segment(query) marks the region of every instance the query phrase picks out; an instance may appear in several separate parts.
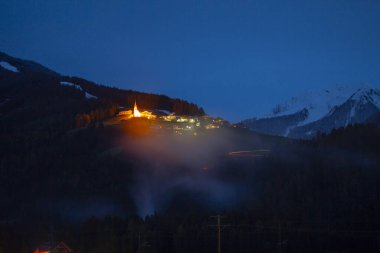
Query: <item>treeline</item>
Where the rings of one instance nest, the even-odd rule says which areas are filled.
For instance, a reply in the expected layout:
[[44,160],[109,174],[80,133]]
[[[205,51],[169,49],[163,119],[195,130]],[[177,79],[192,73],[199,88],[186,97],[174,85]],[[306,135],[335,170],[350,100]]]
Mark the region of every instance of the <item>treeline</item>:
[[85,127],[93,123],[100,122],[101,122],[107,119],[115,116],[119,110],[119,107],[115,106],[111,106],[108,108],[103,109],[105,108],[96,109],[86,113],[78,113],[75,117],[75,128],[78,128]]
[[[205,214],[196,214],[179,218],[170,216],[157,214],[143,218],[132,216],[126,218],[111,216],[100,218],[92,217],[83,222],[60,224],[47,223],[31,224],[4,223],[0,224],[0,253],[17,252],[33,252],[42,242],[51,241],[64,241],[77,252],[84,252],[99,253],[103,252],[148,253],[170,252],[183,253],[217,252],[218,242],[218,230],[215,219]],[[266,252],[270,253],[307,252],[314,253],[337,252],[378,252],[379,248],[378,235],[380,230],[367,230],[352,228],[349,224],[340,227],[335,225],[309,222],[301,224],[293,221],[276,219],[266,220],[256,212],[238,213],[224,212],[221,222],[221,235],[220,240],[221,252],[235,253]]]
[[343,148],[347,150],[354,150],[359,153],[367,154],[372,153],[378,154],[377,151],[379,146],[380,140],[380,128],[373,124],[359,124],[351,125],[351,124],[346,127],[342,127],[337,129],[333,129],[329,134],[318,133],[317,135],[310,143],[315,146],[330,146],[332,145],[336,147]]
[[145,93],[131,90],[125,90],[117,88],[100,85],[88,81],[81,78],[75,77],[64,77],[65,81],[74,83],[78,84],[90,93],[100,97],[113,103],[127,108],[132,108],[136,100],[141,109],[149,110],[153,110],[157,109],[162,110],[166,110],[181,115],[205,115],[203,108],[199,107],[195,104],[179,99],[174,99],[169,97],[165,95],[161,95]]

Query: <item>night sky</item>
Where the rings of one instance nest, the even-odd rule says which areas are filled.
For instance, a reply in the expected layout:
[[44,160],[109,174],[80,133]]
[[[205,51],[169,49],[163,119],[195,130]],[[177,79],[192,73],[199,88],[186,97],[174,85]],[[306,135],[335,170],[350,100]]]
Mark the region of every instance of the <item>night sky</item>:
[[163,94],[188,100],[203,106],[208,113],[235,121],[267,112],[275,104],[305,91],[316,90],[338,84],[366,84],[380,88],[380,0],[287,0],[201,1],[160,0],[154,1],[139,0],[131,1],[38,0],[24,1],[12,1],[0,0],[0,51],[22,58],[31,59],[63,74],[80,76],[96,82],[119,87]]

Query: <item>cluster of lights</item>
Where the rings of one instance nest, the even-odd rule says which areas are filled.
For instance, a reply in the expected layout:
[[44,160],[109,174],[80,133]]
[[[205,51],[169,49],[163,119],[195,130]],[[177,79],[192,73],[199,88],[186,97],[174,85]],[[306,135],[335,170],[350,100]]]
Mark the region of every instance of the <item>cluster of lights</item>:
[[173,113],[168,115],[158,116],[154,114],[150,111],[145,111],[139,112],[136,101],[133,110],[124,110],[119,112],[118,116],[119,116],[126,120],[134,118],[144,118],[152,120],[155,122],[152,126],[152,128],[159,129],[171,129],[176,133],[181,135],[186,132],[192,133],[195,137],[197,134],[196,130],[204,129],[208,130],[217,129],[224,125],[228,123],[222,119],[218,118],[214,118],[207,116],[194,117],[190,116],[178,116]]

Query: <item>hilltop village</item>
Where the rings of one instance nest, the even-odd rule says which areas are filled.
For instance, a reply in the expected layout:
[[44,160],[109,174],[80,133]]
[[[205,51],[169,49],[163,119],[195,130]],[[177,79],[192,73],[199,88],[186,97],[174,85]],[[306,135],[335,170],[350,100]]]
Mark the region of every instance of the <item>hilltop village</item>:
[[215,118],[207,115],[199,116],[176,115],[167,111],[161,110],[139,110],[136,101],[133,109],[126,109],[121,107],[119,112],[116,117],[104,123],[107,125],[118,125],[126,123],[131,120],[135,120],[142,119],[149,120],[150,124],[150,128],[155,129],[171,130],[175,133],[180,135],[187,134],[197,135],[197,131],[217,129],[221,127],[228,127],[232,125],[229,122],[221,118]]

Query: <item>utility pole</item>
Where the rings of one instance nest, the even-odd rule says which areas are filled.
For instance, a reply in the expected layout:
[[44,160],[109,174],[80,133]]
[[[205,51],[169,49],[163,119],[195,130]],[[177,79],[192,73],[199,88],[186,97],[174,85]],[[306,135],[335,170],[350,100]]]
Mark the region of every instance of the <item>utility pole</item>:
[[282,244],[287,244],[287,241],[289,240],[284,240],[283,237],[282,228],[281,221],[279,221],[278,226],[278,252],[281,253],[283,252],[282,246],[284,245]]
[[52,224],[50,227],[50,231],[49,236],[50,244],[53,246],[56,242],[53,240],[55,239],[54,236],[54,228]]
[[215,225],[211,225],[211,227],[216,227],[217,229],[217,253],[221,253],[221,230],[229,225],[221,225],[221,218],[224,218],[224,216],[218,215],[214,216],[211,216],[211,218],[215,218],[217,222],[217,224]]
[[278,252],[281,253],[282,253],[282,238],[280,237],[282,236],[281,232],[282,234],[281,229],[281,224],[279,221],[278,228]]
[[141,241],[140,232],[139,230],[138,237],[138,252],[140,253],[140,249]]
[[220,219],[220,215],[217,215],[217,224],[218,228],[217,226],[218,236],[218,253],[222,252],[221,251],[221,234]]

